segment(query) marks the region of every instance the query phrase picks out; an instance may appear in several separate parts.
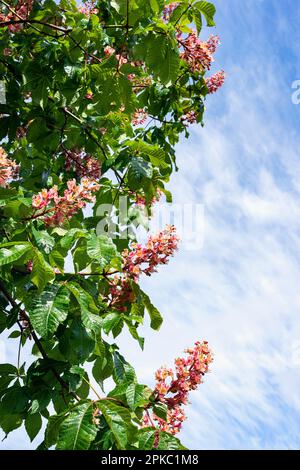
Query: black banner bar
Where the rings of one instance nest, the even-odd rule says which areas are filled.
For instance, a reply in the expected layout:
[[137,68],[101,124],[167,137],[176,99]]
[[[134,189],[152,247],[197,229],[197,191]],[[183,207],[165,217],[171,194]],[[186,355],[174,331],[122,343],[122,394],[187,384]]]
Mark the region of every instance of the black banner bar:
[[126,468],[136,468],[142,466],[159,466],[164,467],[171,466],[196,467],[199,465],[216,464],[222,466],[229,464],[232,466],[236,465],[241,469],[241,465],[262,464],[268,464],[272,463],[286,467],[288,463],[299,464],[300,460],[300,452],[298,451],[179,451],[73,451],[8,451],[0,451],[0,458],[1,464],[8,463],[11,465],[13,463],[26,465],[31,462],[42,465],[54,464],[69,465],[74,463],[87,465],[92,464],[97,466],[108,467],[120,466]]

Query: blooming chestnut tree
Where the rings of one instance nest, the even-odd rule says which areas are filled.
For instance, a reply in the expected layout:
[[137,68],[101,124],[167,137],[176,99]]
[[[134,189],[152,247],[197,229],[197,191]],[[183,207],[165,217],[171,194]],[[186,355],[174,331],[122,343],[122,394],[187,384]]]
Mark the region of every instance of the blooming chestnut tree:
[[[160,0],[101,0],[78,5],[75,0],[0,0],[0,78],[6,89],[6,100],[0,104],[0,331],[16,342],[15,364],[0,364],[0,425],[6,435],[24,424],[31,441],[36,437],[45,421],[45,436],[38,449],[183,449],[176,434],[180,431],[189,394],[200,384],[212,361],[212,355],[206,341],[199,341],[175,361],[175,370],[163,367],[157,371],[155,389],[139,383],[133,367],[124,359],[115,340],[125,328],[143,349],[144,342],[138,330],[148,314],[151,328],[158,330],[162,322],[162,316],[138,283],[142,276],[150,276],[174,254],[179,244],[175,227],[167,226],[159,234],[150,234],[145,245],[138,243],[132,230],[124,238],[123,231],[132,227],[132,217],[117,223],[113,234],[108,228],[99,233],[98,226],[108,227],[121,211],[120,196],[126,197],[128,210],[143,210],[151,218],[153,204],[160,198],[172,201],[166,185],[176,167],[174,147],[182,133],[188,138],[188,127],[196,122],[202,124],[206,98],[224,83],[224,71],[211,75],[210,69],[220,40],[216,35],[200,39],[202,22],[214,27],[215,8],[210,2],[195,0],[168,1]],[[32,351],[31,360],[24,364],[22,350],[25,346]],[[104,205],[111,210],[98,211]]]

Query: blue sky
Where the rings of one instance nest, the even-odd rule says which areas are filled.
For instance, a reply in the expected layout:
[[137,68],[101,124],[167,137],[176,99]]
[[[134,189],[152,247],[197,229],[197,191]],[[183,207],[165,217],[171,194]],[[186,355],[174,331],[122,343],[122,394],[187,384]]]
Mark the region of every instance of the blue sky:
[[[121,350],[135,366],[141,382],[153,383],[153,373],[162,364],[171,365],[175,357],[196,340],[207,339],[214,351],[215,359],[211,372],[197,391],[191,397],[191,403],[187,408],[188,419],[181,434],[182,443],[194,449],[299,449],[300,429],[300,314],[300,238],[300,179],[299,128],[300,106],[292,103],[292,83],[300,77],[299,30],[300,0],[226,0],[214,0],[217,7],[216,30],[223,41],[216,58],[216,68],[223,68],[227,74],[226,83],[221,91],[208,100],[204,128],[193,126],[190,141],[182,140],[177,150],[180,169],[170,185],[176,203],[191,202],[204,205],[205,225],[203,249],[197,251],[179,250],[175,258],[157,274],[143,282],[143,286],[164,315],[165,322],[159,334],[147,330],[145,350],[141,355],[136,344],[125,335],[121,340]],[[0,444],[0,449],[29,448],[24,431],[17,431]],[[6,349],[7,360],[14,360],[16,352],[9,345]]]

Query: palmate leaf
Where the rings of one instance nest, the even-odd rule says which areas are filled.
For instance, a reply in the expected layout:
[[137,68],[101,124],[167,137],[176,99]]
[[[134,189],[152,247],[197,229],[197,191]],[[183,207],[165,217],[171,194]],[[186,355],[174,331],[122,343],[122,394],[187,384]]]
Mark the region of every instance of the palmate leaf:
[[91,442],[95,439],[97,432],[97,428],[93,421],[93,403],[89,401],[89,402],[79,404],[72,409],[67,417],[60,426],[56,449],[61,450],[85,450],[89,449]]
[[214,17],[216,10],[215,6],[211,3],[206,1],[200,1],[194,4],[195,9],[196,8],[203,14],[209,27],[215,26]]
[[98,405],[114,437],[116,442],[117,448],[121,450],[126,449],[129,443],[133,441],[137,432],[137,428],[131,423],[131,416],[129,411],[125,408],[108,399],[98,402]]
[[0,245],[0,266],[1,266],[12,263],[20,258],[31,249],[32,245],[28,242],[11,242]]
[[41,295],[36,295],[33,299],[28,310],[31,322],[35,330],[43,337],[47,337],[55,332],[60,324],[67,318],[69,302],[69,292],[65,287],[58,284],[48,285]]

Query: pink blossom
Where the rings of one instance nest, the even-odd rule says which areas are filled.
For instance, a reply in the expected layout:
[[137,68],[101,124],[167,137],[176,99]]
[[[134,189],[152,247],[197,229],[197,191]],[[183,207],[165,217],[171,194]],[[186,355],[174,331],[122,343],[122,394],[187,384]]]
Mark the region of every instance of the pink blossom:
[[166,6],[163,11],[163,19],[166,23],[167,22],[169,21],[171,16],[173,12],[179,4],[178,2],[173,2]]
[[214,61],[213,54],[215,53],[217,46],[220,42],[218,36],[211,36],[206,42],[199,39],[196,33],[194,31],[185,38],[179,33],[177,36],[179,47],[183,47],[183,51],[180,53],[180,57],[187,63],[190,68],[192,72],[198,71],[203,72],[206,70],[210,70],[212,62]]
[[161,197],[162,193],[162,192],[158,187],[157,189],[156,196],[153,197],[150,201],[151,202],[147,202],[146,198],[141,195],[136,195],[136,197],[135,204],[140,207],[143,208],[150,206],[150,207],[157,203]]
[[109,297],[108,301],[110,307],[115,309],[121,312],[126,312],[127,308],[126,303],[133,304],[135,300],[135,295],[131,287],[129,279],[116,275],[113,280],[110,281],[109,288]]
[[148,113],[142,108],[141,108],[139,109],[138,109],[134,112],[132,117],[132,121],[131,121],[134,126],[141,125],[142,125],[147,121],[148,117]]
[[[9,11],[8,15],[0,14],[0,21],[3,22],[13,20],[20,20],[20,18],[24,20],[28,18],[33,6],[33,0],[19,0],[17,4],[14,8],[14,12]],[[7,26],[10,32],[14,33],[22,29],[23,28],[23,24],[12,24]]]
[[93,95],[94,97],[93,92],[89,91],[91,92],[86,93],[85,95],[85,99],[89,100],[93,100]]
[[173,434],[177,434],[181,430],[182,424],[186,417],[183,409],[183,405],[187,404],[190,391],[195,390],[202,381],[203,376],[209,371],[209,365],[213,362],[213,357],[206,341],[202,342],[197,341],[193,348],[189,348],[185,351],[187,357],[175,359],[175,370],[169,369],[162,367],[155,373],[156,383],[154,392],[156,395],[156,401],[167,405],[167,419],[164,420],[152,413],[151,417],[148,412],[144,415],[143,426],[152,426],[156,424],[160,430]]
[[110,46],[106,46],[104,49],[104,52],[105,56],[109,57],[110,56],[114,54],[115,53],[115,49]]
[[77,176],[82,177],[86,176],[95,180],[99,180],[101,176],[101,164],[98,160],[91,156],[85,153],[85,151],[74,148],[75,149],[67,150],[65,152],[65,167],[67,171],[72,170],[76,172]]
[[157,266],[161,264],[167,264],[170,256],[172,256],[177,248],[178,240],[174,226],[167,226],[163,231],[154,236],[150,236],[145,246],[137,243],[132,243],[129,250],[125,249],[122,254],[123,260],[123,269],[121,275],[116,275],[113,279],[109,279],[109,293],[104,299],[109,303],[110,307],[123,312],[127,311],[126,303],[133,303],[136,298],[131,286],[131,280],[138,281],[141,274],[151,275],[155,271]]
[[97,14],[99,9],[95,8],[95,1],[90,1],[90,0],[86,2],[84,3],[86,4],[78,6],[78,11],[89,17],[90,16],[93,14]]
[[197,114],[195,111],[191,110],[192,111],[189,111],[184,115],[181,117],[181,120],[186,127],[190,124],[198,123],[197,122]]
[[222,70],[209,77],[205,79],[206,85],[208,89],[210,94],[213,93],[214,93],[224,84],[225,78],[225,74],[223,70]]
[[19,171],[19,167],[16,163],[16,162],[11,160],[8,158],[6,153],[2,147],[0,147],[0,187],[7,187],[9,183],[10,182],[14,179],[18,177]]
[[210,35],[210,36],[206,43],[206,46],[211,53],[213,54],[216,52],[217,48],[221,43],[219,36],[215,35]]
[[172,256],[177,249],[178,243],[178,238],[175,227],[168,225],[163,231],[154,236],[150,236],[145,246],[137,243],[132,243],[129,250],[124,250],[122,255],[123,257],[123,270],[127,276],[137,281],[139,277],[142,273],[149,275],[156,272],[156,267],[161,264],[167,264],[170,256]]
[[124,57],[126,56],[120,54],[116,54],[116,58],[119,64],[119,67],[127,63],[128,61],[127,57]]
[[41,212],[33,215],[36,217],[42,217],[45,224],[49,226],[55,226],[60,225],[70,219],[79,210],[85,207],[88,202],[95,202],[95,197],[93,193],[99,190],[100,185],[95,181],[84,176],[78,186],[75,180],[71,180],[67,182],[67,188],[64,192],[63,196],[59,196],[57,186],[52,187],[50,190],[44,189],[32,198],[32,207],[36,210]]

